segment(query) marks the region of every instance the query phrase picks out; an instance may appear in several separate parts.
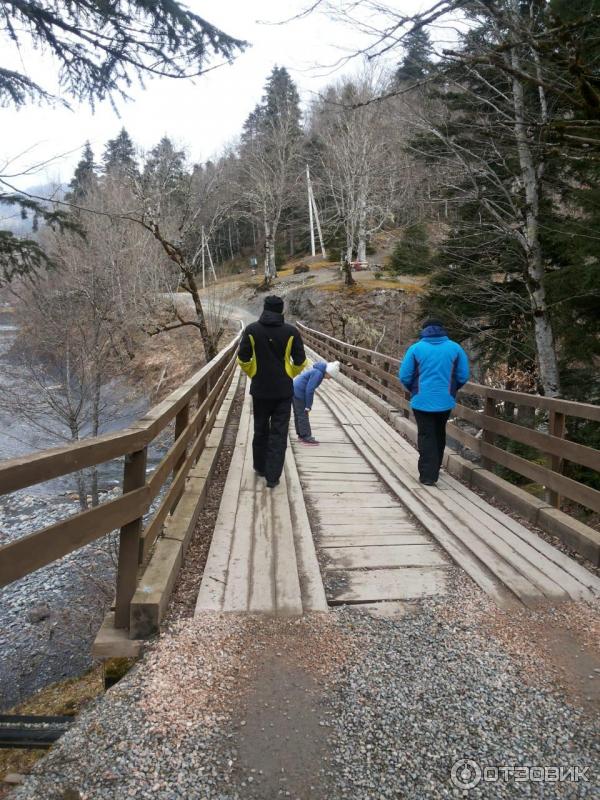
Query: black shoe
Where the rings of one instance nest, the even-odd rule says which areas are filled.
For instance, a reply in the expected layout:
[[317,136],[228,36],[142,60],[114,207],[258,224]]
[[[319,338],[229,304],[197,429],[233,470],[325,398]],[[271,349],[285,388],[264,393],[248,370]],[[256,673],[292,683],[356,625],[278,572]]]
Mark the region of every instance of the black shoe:
[[438,481],[426,480],[419,478],[420,483],[426,486],[435,486],[437,482]]
[[279,485],[279,480],[275,480],[277,481],[267,481],[267,488],[271,488],[270,489],[274,488]]

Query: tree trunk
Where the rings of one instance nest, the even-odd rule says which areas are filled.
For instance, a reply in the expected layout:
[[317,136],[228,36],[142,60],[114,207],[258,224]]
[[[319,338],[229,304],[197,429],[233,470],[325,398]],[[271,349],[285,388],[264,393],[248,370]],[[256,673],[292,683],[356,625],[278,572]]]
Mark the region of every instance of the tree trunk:
[[358,231],[357,260],[360,262],[366,262],[366,238],[367,208],[366,197],[367,189],[363,180],[359,189],[358,210]]
[[[540,191],[539,178],[527,134],[527,129],[524,90],[520,79],[516,76],[512,78],[513,100],[515,119],[515,134],[526,201],[525,216],[526,261],[527,265],[525,278],[530,300],[533,318],[535,343],[541,384],[545,395],[551,397],[560,396],[560,382],[555,342],[546,300],[544,281],[545,272],[539,236],[539,219]],[[520,61],[515,46],[511,52],[511,61],[514,72],[521,71]]]
[[207,363],[215,357],[217,353],[217,347],[213,341],[208,329],[205,316],[198,289],[193,273],[189,270],[185,270],[186,287],[193,299],[199,329]]

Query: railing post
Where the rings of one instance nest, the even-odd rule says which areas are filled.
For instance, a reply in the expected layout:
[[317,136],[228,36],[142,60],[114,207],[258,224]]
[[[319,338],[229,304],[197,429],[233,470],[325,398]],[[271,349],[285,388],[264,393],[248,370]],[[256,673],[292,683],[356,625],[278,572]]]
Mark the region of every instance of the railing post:
[[[208,380],[202,384],[198,390],[197,395],[197,408],[199,409],[205,401],[208,396]],[[207,410],[198,421],[198,426],[197,430],[200,430],[203,426],[206,420],[208,415]]]
[[[496,415],[496,404],[494,398],[490,397],[486,395],[484,406],[484,416],[495,417]],[[482,441],[488,444],[493,445],[496,439],[496,435],[490,431],[486,429],[484,421],[483,426]],[[485,469],[492,470],[494,462],[493,460],[483,455],[482,460],[482,465]]]
[[[188,426],[189,422],[190,403],[188,401],[180,410],[177,414],[175,420],[175,427],[174,440],[177,441]],[[184,464],[187,456],[187,445],[173,468],[173,477],[174,479]],[[184,491],[183,486],[181,491],[176,497],[170,509],[170,513],[173,513]]]
[[[139,542],[144,518],[140,517],[120,528],[120,537],[117,576],[115,611],[115,627],[128,629],[130,617],[130,603],[136,589],[139,558]],[[145,448],[125,456],[125,460],[123,480],[123,495],[145,486],[146,478],[147,449]]]
[[[565,435],[566,423],[565,414],[551,410],[549,418],[549,433],[552,435],[562,439]],[[546,497],[547,501],[556,508],[560,509],[562,502],[562,497],[556,492],[552,490],[546,490]],[[564,460],[559,456],[552,455],[550,461],[551,469],[560,474],[562,473]]]

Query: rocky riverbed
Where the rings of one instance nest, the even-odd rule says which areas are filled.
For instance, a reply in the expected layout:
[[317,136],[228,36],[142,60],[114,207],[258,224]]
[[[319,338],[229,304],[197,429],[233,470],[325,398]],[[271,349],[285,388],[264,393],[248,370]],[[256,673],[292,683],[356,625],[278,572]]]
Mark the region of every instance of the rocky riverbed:
[[[10,707],[49,683],[81,674],[91,665],[90,647],[114,591],[115,541],[109,536],[88,545],[0,590],[0,710]],[[17,492],[4,498],[0,511],[0,544],[4,544],[79,512],[78,501],[65,497],[51,498]]]

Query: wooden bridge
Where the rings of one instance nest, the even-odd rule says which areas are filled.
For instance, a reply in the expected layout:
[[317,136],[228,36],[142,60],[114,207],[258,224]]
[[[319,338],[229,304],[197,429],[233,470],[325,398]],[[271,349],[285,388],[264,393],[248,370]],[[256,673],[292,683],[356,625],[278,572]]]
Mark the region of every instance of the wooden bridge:
[[[405,601],[457,591],[471,579],[502,607],[591,599],[600,593],[600,581],[586,568],[532,530],[527,521],[557,536],[589,561],[600,564],[600,534],[561,510],[564,499],[600,513],[600,491],[563,473],[564,461],[599,470],[599,451],[567,438],[569,417],[600,424],[600,407],[508,391],[471,383],[464,388],[448,433],[464,454],[448,449],[438,486],[426,488],[417,480],[415,430],[405,397],[395,377],[399,362],[389,356],[347,344],[301,325],[312,355],[341,360],[342,377],[322,384],[310,419],[321,445],[309,448],[292,439],[281,484],[271,492],[251,468],[252,411],[245,379],[235,365],[237,337],[215,359],[128,429],[54,450],[37,453],[0,464],[0,493],[6,493],[117,458],[124,459],[122,496],[0,547],[0,587],[7,584],[117,529],[121,535],[114,605],[93,647],[98,656],[134,655],[139,641],[157,633],[202,507],[238,392],[244,397],[236,441],[197,603],[197,610],[252,611],[291,615],[327,610],[328,605]],[[536,497],[501,479],[492,469],[498,464],[546,487],[544,498]],[[146,456],[149,443],[172,426],[173,444],[152,473],[147,475]],[[539,451],[536,461],[511,453],[502,440],[525,444]],[[538,429],[519,424],[518,408],[537,409]],[[513,511],[508,515],[480,495],[481,490]]]

